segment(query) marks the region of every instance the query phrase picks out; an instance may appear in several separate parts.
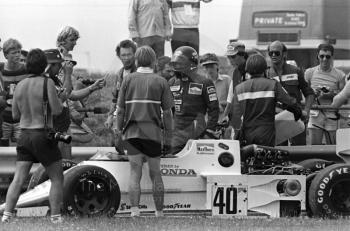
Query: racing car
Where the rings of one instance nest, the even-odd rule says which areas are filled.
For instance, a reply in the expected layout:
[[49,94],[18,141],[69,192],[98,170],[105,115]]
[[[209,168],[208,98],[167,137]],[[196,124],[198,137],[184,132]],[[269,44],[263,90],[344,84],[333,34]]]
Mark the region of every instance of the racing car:
[[[338,129],[337,134],[336,161],[321,159],[317,158],[304,160],[298,163],[292,163],[292,152],[282,148],[275,148],[256,145],[241,147],[238,140],[218,140],[214,139],[190,140],[182,151],[175,156],[161,159],[161,171],[165,187],[164,213],[171,214],[202,213],[206,215],[225,217],[259,216],[264,215],[271,217],[298,216],[303,214],[320,217],[334,217],[350,215],[350,145],[347,141],[350,136],[350,129]],[[127,196],[129,167],[127,156],[121,155],[111,148],[99,148],[94,156],[77,164],[71,161],[64,161],[64,209],[67,214],[91,216],[102,215],[112,216],[120,214],[129,214],[131,207]],[[38,169],[32,177],[28,191],[21,195],[17,204],[17,215],[34,207],[49,209],[48,200],[50,182],[42,169]],[[152,194],[152,185],[148,176],[148,167],[144,164],[141,185],[142,193],[139,207],[142,214],[153,213],[155,209]],[[1,204],[0,211],[4,209],[4,204]]]

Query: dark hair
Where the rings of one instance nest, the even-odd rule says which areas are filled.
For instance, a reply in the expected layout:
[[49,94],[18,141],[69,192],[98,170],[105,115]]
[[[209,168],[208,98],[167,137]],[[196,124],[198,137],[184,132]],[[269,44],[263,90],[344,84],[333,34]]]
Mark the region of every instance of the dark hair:
[[158,58],[157,61],[157,71],[160,71],[164,69],[166,64],[169,64],[171,60],[171,58],[167,56],[162,56]]
[[262,55],[256,54],[254,54],[250,56],[249,57],[247,60],[245,69],[251,76],[263,74],[267,68],[267,63],[265,59]]
[[330,51],[332,56],[333,56],[334,52],[334,47],[330,44],[320,44],[317,49],[318,54],[321,50],[326,51]]
[[133,41],[129,40],[124,40],[122,41],[118,44],[116,48],[116,52],[118,57],[120,56],[120,49],[123,48],[132,48],[133,52],[134,53],[135,53],[137,48],[135,43]]
[[153,64],[154,65],[156,61],[156,55],[154,51],[151,47],[147,46],[142,46],[138,48],[137,49],[135,53],[135,58],[137,65],[137,67],[149,67],[154,68]]
[[24,50],[21,50],[21,55],[25,56],[26,58],[28,55],[28,51]]
[[47,65],[47,59],[45,54],[41,49],[37,48],[29,51],[26,62],[26,67],[28,74],[32,74],[39,75],[43,73],[44,72]]

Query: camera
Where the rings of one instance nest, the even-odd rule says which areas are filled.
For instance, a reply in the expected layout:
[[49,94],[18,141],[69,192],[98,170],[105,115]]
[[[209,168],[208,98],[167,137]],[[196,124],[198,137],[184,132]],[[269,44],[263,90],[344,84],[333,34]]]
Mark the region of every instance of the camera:
[[81,77],[78,79],[85,85],[91,85],[95,83],[97,81],[93,79],[91,79],[87,78],[89,79],[85,79]]
[[50,131],[48,135],[49,139],[62,142],[68,144],[71,142],[72,138],[70,135],[66,135],[62,133],[58,132]]
[[325,86],[323,86],[319,89],[325,93],[329,93],[330,92],[330,88]]

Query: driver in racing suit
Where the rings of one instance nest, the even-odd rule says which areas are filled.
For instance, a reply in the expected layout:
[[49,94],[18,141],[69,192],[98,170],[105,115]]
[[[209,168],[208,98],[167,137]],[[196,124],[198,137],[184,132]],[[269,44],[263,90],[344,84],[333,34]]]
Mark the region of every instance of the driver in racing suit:
[[[214,135],[215,135],[215,129],[219,115],[219,106],[214,83],[209,79],[202,76],[197,73],[198,63],[198,54],[192,47],[186,46],[182,46],[175,50],[171,60],[171,64],[174,70],[175,76],[169,80],[169,86],[174,98],[175,107],[174,118],[174,127],[172,145],[172,153],[175,154],[182,150],[189,139],[195,139],[201,136],[205,131]],[[205,116],[208,112],[208,116],[207,123]]]

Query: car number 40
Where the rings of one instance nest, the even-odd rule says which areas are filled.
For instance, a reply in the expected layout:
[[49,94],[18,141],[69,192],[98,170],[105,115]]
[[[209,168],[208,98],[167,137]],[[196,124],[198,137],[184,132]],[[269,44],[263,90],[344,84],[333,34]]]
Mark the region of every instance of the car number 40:
[[218,186],[216,184],[213,188],[212,210],[213,215],[219,216],[226,215],[241,215],[246,214],[247,199],[247,192],[246,187],[235,187],[231,185],[222,185]]

